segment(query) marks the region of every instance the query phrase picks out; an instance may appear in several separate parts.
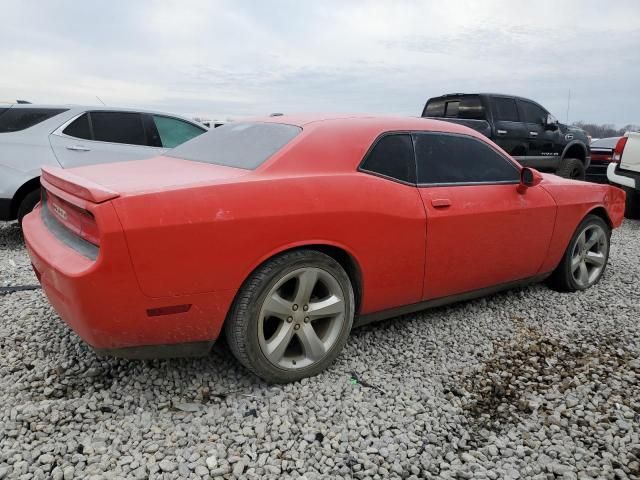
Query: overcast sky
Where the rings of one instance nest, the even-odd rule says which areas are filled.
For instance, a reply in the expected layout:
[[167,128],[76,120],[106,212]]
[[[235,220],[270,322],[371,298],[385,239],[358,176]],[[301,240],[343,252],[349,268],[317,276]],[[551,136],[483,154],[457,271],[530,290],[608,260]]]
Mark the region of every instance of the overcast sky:
[[640,1],[541,1],[332,1],[239,1],[60,1],[0,0],[1,23],[0,32],[0,100],[22,98],[41,103],[68,103],[97,104],[96,95],[109,105],[146,107],[214,118],[281,112],[321,111],[364,112],[418,115],[428,97],[453,92],[486,91],[517,94],[537,100],[564,122],[567,116],[567,96],[571,89],[570,122],[580,120],[621,125],[640,122]]

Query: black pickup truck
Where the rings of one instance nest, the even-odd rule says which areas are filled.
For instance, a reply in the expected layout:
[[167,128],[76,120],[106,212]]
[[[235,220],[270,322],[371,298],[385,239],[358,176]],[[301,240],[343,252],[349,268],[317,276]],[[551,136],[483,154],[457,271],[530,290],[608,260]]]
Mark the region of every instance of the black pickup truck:
[[562,124],[544,108],[532,100],[508,95],[483,93],[479,94],[465,94],[457,93],[430,98],[423,109],[422,116],[462,124],[472,128],[487,136],[516,159],[522,165],[557,174],[566,178],[584,179],[586,170],[590,163],[589,137],[583,130]]

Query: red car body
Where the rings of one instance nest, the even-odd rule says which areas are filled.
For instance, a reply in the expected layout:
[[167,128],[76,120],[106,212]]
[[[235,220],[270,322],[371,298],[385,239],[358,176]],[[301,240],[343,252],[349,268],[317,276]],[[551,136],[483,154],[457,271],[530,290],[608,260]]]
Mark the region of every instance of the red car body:
[[[329,253],[343,264],[355,283],[357,323],[489,291],[549,274],[558,265],[578,224],[591,211],[604,218],[614,228],[623,220],[624,192],[614,187],[574,181],[543,174],[541,184],[526,189],[514,184],[420,187],[403,184],[358,170],[361,161],[379,135],[392,131],[446,132],[471,136],[500,149],[471,129],[450,123],[417,118],[290,116],[258,120],[300,126],[301,133],[253,171],[162,156],[147,160],[82,167],[66,170],[45,168],[42,178],[46,201],[25,218],[23,226],[27,248],[46,295],[59,315],[93,348],[114,353],[145,355],[134,347],[168,345],[210,345],[219,335],[235,296],[245,280],[261,264],[279,253],[306,246]],[[93,255],[84,254],[72,245],[76,236],[99,245]],[[59,220],[54,226],[48,222],[44,210]]]

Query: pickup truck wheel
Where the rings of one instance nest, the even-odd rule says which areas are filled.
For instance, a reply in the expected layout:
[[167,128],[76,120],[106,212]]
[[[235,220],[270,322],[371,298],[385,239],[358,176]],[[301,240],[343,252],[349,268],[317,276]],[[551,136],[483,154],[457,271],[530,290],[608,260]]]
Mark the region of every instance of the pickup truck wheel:
[[556,171],[556,175],[566,178],[580,180],[585,180],[585,169],[584,165],[581,160],[573,158],[566,158],[562,160],[560,165]]
[[236,358],[249,370],[269,383],[288,383],[317,374],[328,367],[338,355],[347,341],[353,322],[355,303],[353,289],[347,274],[338,262],[323,253],[311,250],[297,250],[275,257],[258,268],[243,285],[238,294],[225,325],[225,333],[228,345]]
[[599,281],[605,270],[609,254],[611,230],[601,217],[589,214],[579,225],[570,242],[560,263],[549,279],[550,286],[558,291],[572,292],[589,288]]
[[40,200],[40,190],[35,190],[26,195],[20,204],[18,208],[17,216],[18,222],[21,225],[24,217],[31,212]]
[[640,219],[640,191],[626,187],[624,189],[626,193],[625,212],[625,217],[629,219]]

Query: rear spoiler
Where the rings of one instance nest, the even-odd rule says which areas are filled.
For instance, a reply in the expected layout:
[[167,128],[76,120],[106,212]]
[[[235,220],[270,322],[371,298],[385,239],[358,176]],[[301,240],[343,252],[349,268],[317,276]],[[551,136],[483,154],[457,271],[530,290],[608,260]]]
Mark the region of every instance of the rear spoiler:
[[85,178],[81,177],[57,167],[42,166],[42,179],[66,192],[88,201],[95,203],[101,203],[119,197],[119,193],[97,184]]

